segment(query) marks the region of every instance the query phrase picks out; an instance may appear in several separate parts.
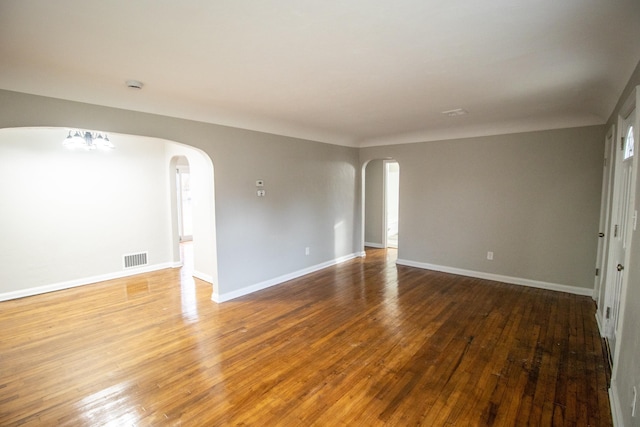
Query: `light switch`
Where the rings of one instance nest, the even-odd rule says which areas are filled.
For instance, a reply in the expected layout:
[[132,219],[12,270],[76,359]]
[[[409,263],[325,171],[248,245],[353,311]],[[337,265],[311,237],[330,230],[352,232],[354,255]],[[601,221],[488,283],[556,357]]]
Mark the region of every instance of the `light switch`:
[[261,180],[256,180],[256,187],[264,187],[264,180],[260,179]]

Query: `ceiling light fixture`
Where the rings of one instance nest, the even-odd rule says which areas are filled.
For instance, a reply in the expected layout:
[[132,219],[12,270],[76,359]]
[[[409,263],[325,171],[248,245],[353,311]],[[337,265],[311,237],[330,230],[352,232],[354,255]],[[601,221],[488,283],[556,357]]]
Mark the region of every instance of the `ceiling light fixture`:
[[447,116],[452,117],[460,116],[468,114],[468,111],[465,110],[461,108],[457,108],[457,109],[448,110],[446,111],[442,111],[442,115],[443,114]]
[[131,89],[135,89],[138,90],[142,89],[143,85],[145,85],[141,82],[136,80],[127,80],[126,83],[127,87]]
[[63,146],[70,149],[75,149],[77,148],[84,149],[88,151],[97,149],[105,151],[115,148],[115,146],[111,142],[107,134],[103,132],[74,129],[70,129],[68,135],[63,142]]

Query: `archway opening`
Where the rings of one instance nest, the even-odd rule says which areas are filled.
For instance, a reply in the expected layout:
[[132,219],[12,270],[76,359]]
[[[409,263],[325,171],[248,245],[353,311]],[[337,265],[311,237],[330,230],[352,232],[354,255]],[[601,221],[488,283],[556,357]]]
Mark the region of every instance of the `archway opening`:
[[[184,155],[189,161],[192,190],[198,188],[200,202],[194,209],[194,275],[211,283],[217,283],[217,272],[213,183],[213,165],[210,158],[198,149],[175,142],[149,137],[108,133],[116,148],[108,152],[65,149],[62,144],[69,131],[65,128],[38,128],[6,128],[0,130],[0,149],[3,201],[7,203],[0,215],[12,237],[0,242],[0,252],[8,263],[0,275],[0,299],[9,299],[58,290],[178,265],[180,261],[178,238],[172,223],[171,181],[176,181],[167,165],[174,156]],[[125,262],[133,255],[143,261],[132,266]]]

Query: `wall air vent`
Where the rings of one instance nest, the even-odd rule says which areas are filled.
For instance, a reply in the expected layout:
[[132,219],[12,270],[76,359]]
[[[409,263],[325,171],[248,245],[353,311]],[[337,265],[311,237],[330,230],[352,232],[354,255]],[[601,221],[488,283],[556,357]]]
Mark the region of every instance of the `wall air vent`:
[[138,253],[130,254],[123,255],[123,264],[125,269],[136,267],[148,264],[148,252],[142,252]]

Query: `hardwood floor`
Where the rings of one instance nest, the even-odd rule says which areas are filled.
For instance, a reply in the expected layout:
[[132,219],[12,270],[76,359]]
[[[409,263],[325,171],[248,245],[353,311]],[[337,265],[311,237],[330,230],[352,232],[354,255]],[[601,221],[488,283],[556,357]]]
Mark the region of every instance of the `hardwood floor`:
[[369,250],[366,256],[221,305],[210,301],[211,287],[175,269],[0,303],[0,426],[26,425],[113,426],[135,425],[204,426],[232,425],[287,426],[374,426],[378,425],[477,426],[611,426],[602,347],[594,317],[594,303],[590,298],[499,283],[395,265],[395,250]]

